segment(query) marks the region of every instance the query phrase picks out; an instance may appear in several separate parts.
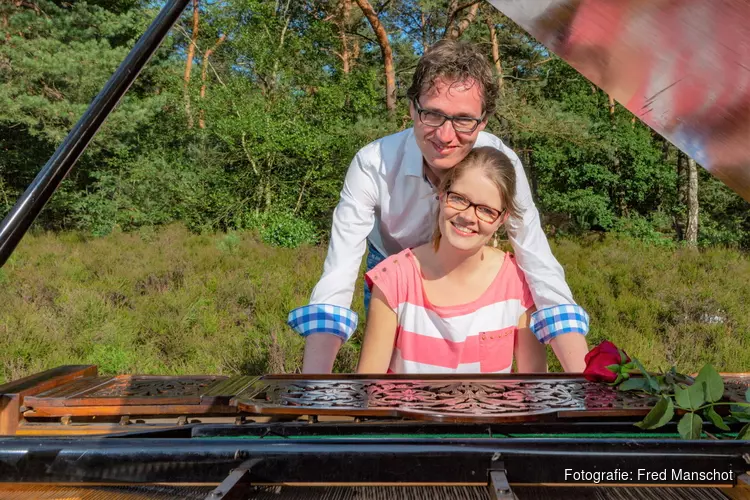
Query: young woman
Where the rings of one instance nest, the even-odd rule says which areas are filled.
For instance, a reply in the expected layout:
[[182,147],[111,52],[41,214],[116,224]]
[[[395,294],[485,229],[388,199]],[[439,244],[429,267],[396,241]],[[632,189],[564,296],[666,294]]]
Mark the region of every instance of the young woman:
[[[510,372],[514,361],[518,372],[546,372],[546,348],[535,337],[529,328],[529,317],[535,310],[533,300],[523,275],[513,256],[487,245],[490,240],[509,215],[514,214],[515,174],[511,161],[499,150],[489,147],[476,148],[458,165],[447,173],[438,191],[440,202],[433,242],[389,257],[365,275],[372,294],[365,336],[358,368],[358,373],[487,373]],[[566,371],[582,371],[587,347],[584,336],[566,334],[554,338],[551,343]]]

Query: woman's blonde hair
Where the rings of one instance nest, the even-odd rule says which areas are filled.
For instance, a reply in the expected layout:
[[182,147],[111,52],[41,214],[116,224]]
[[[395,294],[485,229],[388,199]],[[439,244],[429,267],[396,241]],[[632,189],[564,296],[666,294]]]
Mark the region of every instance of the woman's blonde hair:
[[[438,192],[441,197],[450,190],[453,185],[464,173],[475,168],[481,168],[487,177],[494,182],[500,193],[504,211],[502,216],[513,217],[518,217],[519,211],[515,200],[516,184],[516,175],[514,167],[507,155],[493,147],[479,147],[473,149],[464,159],[446,173],[439,186]],[[441,237],[441,233],[439,221],[440,213],[439,208],[432,241],[434,249],[438,250]]]

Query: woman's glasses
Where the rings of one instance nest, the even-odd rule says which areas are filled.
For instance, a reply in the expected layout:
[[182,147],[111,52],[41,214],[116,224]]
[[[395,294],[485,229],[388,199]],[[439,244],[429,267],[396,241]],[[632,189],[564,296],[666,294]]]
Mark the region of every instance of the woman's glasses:
[[478,219],[490,224],[496,222],[501,216],[505,210],[499,211],[485,205],[474,204],[462,195],[448,191],[445,196],[445,201],[447,206],[458,211],[464,211],[474,206],[475,213]]

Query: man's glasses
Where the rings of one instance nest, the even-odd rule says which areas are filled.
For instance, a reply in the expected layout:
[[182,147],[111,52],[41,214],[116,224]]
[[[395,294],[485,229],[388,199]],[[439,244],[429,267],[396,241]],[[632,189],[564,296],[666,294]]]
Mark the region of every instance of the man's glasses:
[[475,213],[478,219],[491,224],[497,221],[501,216],[505,210],[499,211],[485,205],[474,204],[462,195],[448,191],[445,196],[445,201],[447,206],[458,211],[464,211],[474,206]]
[[418,114],[421,122],[425,125],[432,127],[441,127],[447,120],[451,121],[455,131],[459,133],[473,133],[479,125],[484,119],[485,113],[479,118],[468,117],[464,116],[451,116],[435,111],[422,109],[416,99],[413,103]]

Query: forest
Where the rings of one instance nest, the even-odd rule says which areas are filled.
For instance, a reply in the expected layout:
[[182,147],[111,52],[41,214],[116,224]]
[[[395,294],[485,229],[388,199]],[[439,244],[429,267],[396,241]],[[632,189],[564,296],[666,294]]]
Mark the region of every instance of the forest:
[[[432,44],[444,37],[468,39],[481,45],[495,66],[503,91],[487,130],[504,139],[522,158],[549,235],[579,235],[589,231],[620,233],[657,245],[715,245],[744,249],[750,246],[750,213],[747,203],[708,174],[487,3],[450,0],[274,0],[193,0],[178,24],[45,209],[36,226],[53,230],[77,229],[104,236],[116,228],[126,231],[180,221],[192,231],[257,229],[268,243],[289,247],[324,241],[346,168],[357,150],[373,139],[411,126],[405,95],[417,58]],[[24,0],[0,4],[0,213],[7,213],[156,14],[160,5],[136,0],[94,0],[87,2]]]

